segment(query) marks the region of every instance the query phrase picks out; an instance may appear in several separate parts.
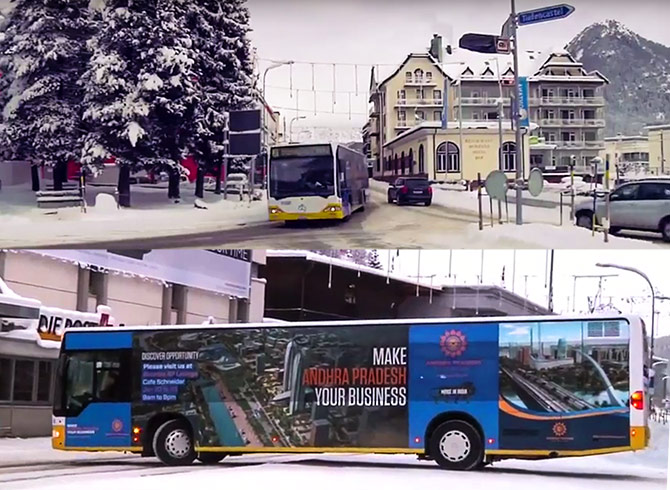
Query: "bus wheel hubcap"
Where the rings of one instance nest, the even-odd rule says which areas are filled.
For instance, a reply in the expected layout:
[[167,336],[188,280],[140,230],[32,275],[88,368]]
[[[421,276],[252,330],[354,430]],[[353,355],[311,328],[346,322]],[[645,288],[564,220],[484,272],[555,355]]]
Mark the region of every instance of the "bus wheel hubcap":
[[452,430],[443,435],[440,441],[440,450],[443,456],[450,462],[461,462],[470,454],[471,446],[468,436],[459,430]]
[[177,458],[182,458],[191,450],[191,443],[190,438],[186,431],[182,429],[180,429],[170,432],[166,438],[165,447],[170,456]]

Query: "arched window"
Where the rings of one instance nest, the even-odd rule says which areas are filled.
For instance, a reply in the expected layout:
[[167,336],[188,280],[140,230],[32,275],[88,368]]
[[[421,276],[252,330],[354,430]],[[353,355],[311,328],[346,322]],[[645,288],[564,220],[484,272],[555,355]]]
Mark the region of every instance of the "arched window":
[[516,144],[512,142],[504,142],[502,148],[502,156],[501,163],[502,167],[500,170],[504,172],[516,172]]
[[424,73],[422,69],[416,69],[414,72],[415,82],[422,82],[423,80]]
[[412,175],[414,174],[414,168],[413,153],[413,149],[411,148],[410,147],[408,159],[409,165],[409,174]]
[[418,163],[419,167],[418,171],[420,174],[424,174],[425,172],[424,150],[424,149],[423,145],[419,145],[418,158]]
[[443,143],[439,145],[436,152],[437,172],[460,173],[461,168],[460,165],[460,152],[458,146],[451,142]]
[[405,173],[405,169],[406,165],[405,154],[404,152],[405,151],[401,152],[401,174],[404,175]]

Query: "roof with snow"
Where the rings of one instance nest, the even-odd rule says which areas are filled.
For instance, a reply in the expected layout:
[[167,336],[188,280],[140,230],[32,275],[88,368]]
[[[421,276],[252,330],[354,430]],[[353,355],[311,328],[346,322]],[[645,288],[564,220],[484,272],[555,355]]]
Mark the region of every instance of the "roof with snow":
[[391,79],[396,76],[409,61],[413,59],[420,58],[425,58],[429,60],[445,77],[451,78],[444,69],[442,65],[433,56],[428,53],[410,53],[400,65],[390,74],[383,79],[378,85],[380,87],[387,83]]

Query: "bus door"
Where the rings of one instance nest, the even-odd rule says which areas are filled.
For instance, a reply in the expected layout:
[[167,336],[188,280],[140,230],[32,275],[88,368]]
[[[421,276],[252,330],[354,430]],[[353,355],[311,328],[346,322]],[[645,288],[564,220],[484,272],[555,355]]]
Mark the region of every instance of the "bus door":
[[343,211],[345,216],[351,214],[353,201],[352,191],[350,183],[350,176],[351,172],[349,160],[344,155],[341,148],[338,148],[337,155],[337,173],[338,185],[342,202]]
[[[126,448],[131,446],[132,429],[131,414],[131,398],[132,382],[130,345],[122,346],[112,338],[117,334],[73,333],[65,336],[65,347],[60,355],[58,369],[58,380],[54,404],[53,431],[53,446],[57,448],[67,447],[90,448]],[[101,339],[110,337],[109,344]]]

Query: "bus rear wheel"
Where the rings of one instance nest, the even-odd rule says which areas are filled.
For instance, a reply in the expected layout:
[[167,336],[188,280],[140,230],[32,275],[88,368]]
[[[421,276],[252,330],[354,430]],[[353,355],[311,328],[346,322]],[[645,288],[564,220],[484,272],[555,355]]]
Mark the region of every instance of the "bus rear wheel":
[[484,458],[483,444],[480,434],[470,423],[460,420],[450,420],[442,424],[435,429],[430,438],[429,447],[431,457],[444,469],[465,471],[475,469],[481,466]]
[[200,452],[197,458],[201,463],[210,465],[218,463],[226,457],[226,453],[212,452]]
[[196,456],[192,434],[185,422],[173,419],[166,422],[159,427],[154,434],[153,443],[153,449],[156,456],[165,464],[171,466],[188,465],[192,463]]

